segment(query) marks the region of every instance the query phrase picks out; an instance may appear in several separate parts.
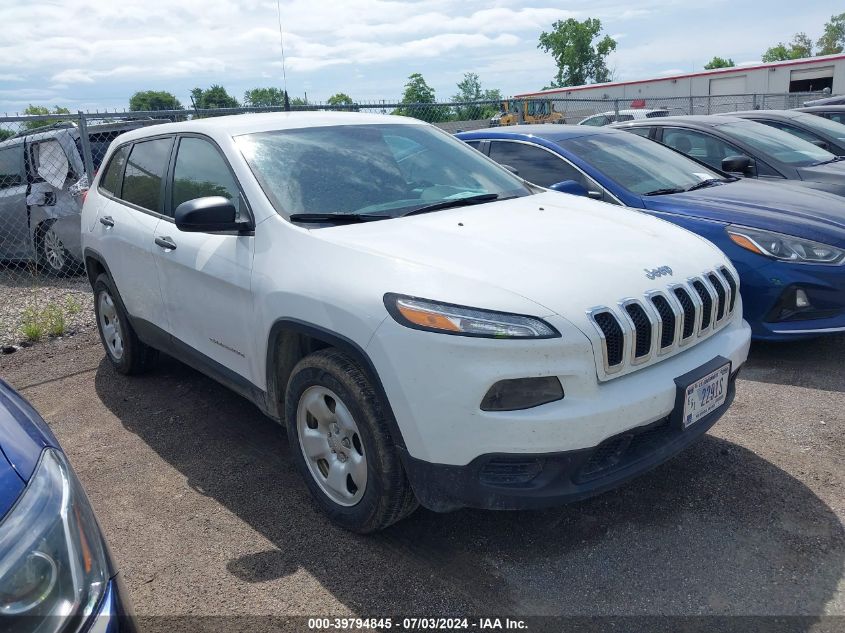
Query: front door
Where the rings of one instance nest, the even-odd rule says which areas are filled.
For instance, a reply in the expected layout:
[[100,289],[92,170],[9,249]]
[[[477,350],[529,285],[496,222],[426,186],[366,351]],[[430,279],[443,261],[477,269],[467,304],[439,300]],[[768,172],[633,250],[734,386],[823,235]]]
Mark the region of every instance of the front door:
[[250,286],[254,249],[254,237],[250,235],[180,232],[171,217],[180,204],[189,200],[210,196],[222,196],[232,200],[242,216],[248,211],[236,179],[221,151],[206,137],[186,135],[179,138],[176,156],[166,191],[168,215],[157,227],[154,251],[158,264],[161,287],[172,334],[177,340],[229,370],[254,383],[250,369],[254,348],[253,306]]

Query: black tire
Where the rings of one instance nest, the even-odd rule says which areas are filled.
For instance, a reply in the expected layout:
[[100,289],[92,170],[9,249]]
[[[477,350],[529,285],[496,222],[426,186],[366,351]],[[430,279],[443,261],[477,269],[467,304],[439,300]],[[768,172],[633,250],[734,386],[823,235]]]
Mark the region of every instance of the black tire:
[[[372,386],[365,372],[346,354],[334,348],[328,348],[314,353],[301,360],[295,367],[289,379],[285,393],[285,422],[294,460],[318,506],[339,526],[357,533],[369,533],[383,529],[409,515],[419,506],[405,474],[400,457],[390,434],[388,419],[390,412]],[[300,400],[306,390],[313,386],[321,386],[333,391],[349,410],[355,420],[366,457],[367,482],[363,495],[355,505],[345,506],[335,502],[323,491],[309,468],[300,443],[297,427],[297,412]]]
[[[48,235],[51,231],[55,220],[41,223],[36,232],[35,245],[39,271],[46,275],[53,277],[63,277],[77,274],[84,268],[66,249],[57,234],[48,239]],[[55,251],[52,257],[50,251]]]
[[[158,357],[158,351],[139,340],[127,317],[125,309],[113,283],[109,276],[104,273],[98,276],[93,286],[94,294],[94,307],[98,331],[106,354],[113,367],[120,373],[126,375],[131,375],[143,373],[151,368],[155,363]],[[107,340],[107,336],[104,332],[104,321],[115,322],[111,319],[101,317],[101,295],[106,292],[111,300],[117,319],[115,326],[119,328],[122,344],[122,353],[117,355]]]

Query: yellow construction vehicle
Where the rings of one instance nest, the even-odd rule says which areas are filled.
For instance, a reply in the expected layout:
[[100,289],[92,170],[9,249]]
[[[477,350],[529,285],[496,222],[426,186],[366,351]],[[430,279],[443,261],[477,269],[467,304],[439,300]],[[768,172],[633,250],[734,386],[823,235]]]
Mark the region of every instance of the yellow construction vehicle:
[[555,111],[551,100],[521,99],[502,100],[501,111],[490,120],[491,127],[525,124],[546,123],[553,123],[562,124],[566,122],[563,113]]

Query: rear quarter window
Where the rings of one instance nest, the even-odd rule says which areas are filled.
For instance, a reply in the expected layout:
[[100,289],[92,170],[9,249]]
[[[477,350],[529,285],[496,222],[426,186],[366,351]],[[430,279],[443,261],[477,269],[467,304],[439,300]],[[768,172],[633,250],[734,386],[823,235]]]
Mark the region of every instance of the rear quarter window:
[[128,152],[128,145],[118,149],[111,158],[99,183],[99,188],[104,192],[113,195],[118,195],[123,170]]

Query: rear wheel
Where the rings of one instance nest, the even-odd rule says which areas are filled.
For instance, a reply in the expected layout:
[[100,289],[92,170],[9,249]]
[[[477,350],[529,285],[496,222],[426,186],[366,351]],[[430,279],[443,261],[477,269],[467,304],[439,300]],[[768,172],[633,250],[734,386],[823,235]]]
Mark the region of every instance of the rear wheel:
[[103,346],[110,361],[118,372],[126,375],[142,373],[150,368],[158,357],[158,351],[140,341],[130,323],[115,290],[111,279],[104,273],[98,276],[94,285],[94,303],[98,329]]
[[42,224],[37,233],[36,244],[38,259],[41,269],[47,274],[53,276],[65,276],[80,270],[80,264],[70,255],[54,227],[55,221]]
[[382,529],[410,514],[418,505],[408,481],[389,431],[386,407],[372,387],[369,378],[350,357],[336,349],[325,349],[310,355],[299,362],[293,371],[286,389],[285,419],[294,459],[313,497],[324,512],[337,524],[352,531],[366,533]]

